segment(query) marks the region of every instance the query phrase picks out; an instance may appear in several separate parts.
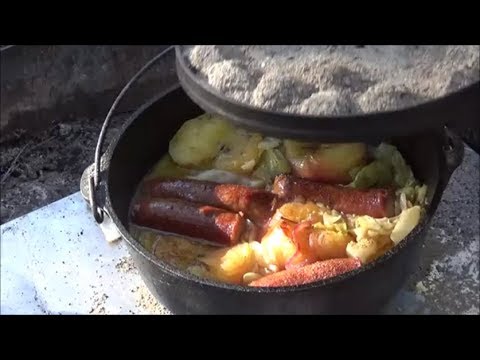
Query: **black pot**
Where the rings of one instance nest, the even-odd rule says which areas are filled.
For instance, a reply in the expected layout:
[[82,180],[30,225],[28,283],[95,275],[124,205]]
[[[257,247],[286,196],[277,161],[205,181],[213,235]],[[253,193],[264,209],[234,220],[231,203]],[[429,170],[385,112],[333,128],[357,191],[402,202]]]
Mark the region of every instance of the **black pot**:
[[167,152],[169,140],[185,121],[204,113],[185,93],[180,87],[176,87],[156,97],[135,112],[103,156],[100,186],[95,193],[95,200],[118,230],[128,246],[129,251],[146,285],[159,301],[175,314],[328,314],[377,313],[401,287],[405,279],[419,263],[419,251],[429,224],[451,175],[463,158],[463,143],[445,129],[433,130],[427,133],[401,138],[391,139],[400,149],[420,180],[428,185],[428,197],[430,204],[425,218],[406,239],[378,260],[340,277],[297,287],[262,289],[222,284],[196,278],[165,263],[146,251],[128,232],[129,207],[133,196],[141,180],[157,161]]

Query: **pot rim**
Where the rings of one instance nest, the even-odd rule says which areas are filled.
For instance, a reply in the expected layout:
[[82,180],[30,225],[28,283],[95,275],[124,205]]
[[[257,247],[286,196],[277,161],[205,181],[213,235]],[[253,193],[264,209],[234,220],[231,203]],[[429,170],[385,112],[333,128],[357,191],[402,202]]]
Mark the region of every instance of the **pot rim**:
[[348,280],[385,263],[411,244],[421,240],[422,233],[427,230],[428,224],[435,213],[444,191],[444,187],[441,182],[442,177],[451,175],[445,165],[444,152],[437,152],[440,158],[439,179],[430,204],[427,206],[425,216],[411,233],[397,245],[375,260],[356,269],[338,276],[302,285],[278,287],[252,287],[240,285],[234,285],[201,278],[180,269],[158,258],[144,248],[130,233],[121,222],[112,206],[109,187],[110,179],[110,163],[118,143],[130,126],[151,106],[169,93],[179,89],[184,90],[177,84],[158,94],[137,109],[127,120],[106,150],[105,155],[105,204],[107,212],[124,240],[136,251],[151,263],[158,267],[163,271],[199,286],[205,286],[218,288],[226,290],[251,293],[277,293],[300,292],[336,284]]

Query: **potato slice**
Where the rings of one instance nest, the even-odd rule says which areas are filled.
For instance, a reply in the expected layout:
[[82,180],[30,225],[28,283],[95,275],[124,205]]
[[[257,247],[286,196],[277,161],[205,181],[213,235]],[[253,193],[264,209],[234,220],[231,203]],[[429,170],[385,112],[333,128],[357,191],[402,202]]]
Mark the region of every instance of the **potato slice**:
[[319,260],[324,260],[338,258],[342,258],[347,257],[346,247],[349,243],[355,239],[352,236],[346,233],[342,233],[330,231],[315,231],[310,237],[310,244]]
[[298,223],[305,221],[310,221],[314,224],[323,220],[323,212],[321,208],[312,202],[303,203],[291,202],[292,203],[287,203],[280,207],[278,210],[282,217],[291,221]]
[[292,165],[292,169],[295,175],[304,178],[329,183],[346,184],[352,181],[351,170],[366,164],[367,152],[367,145],[360,143],[318,144],[304,143],[291,140],[285,140],[284,145],[285,155]]
[[356,258],[360,260],[362,264],[365,264],[372,261],[381,256],[390,249],[393,244],[388,236],[382,236],[375,238],[362,238],[356,242],[352,241],[347,245],[346,250],[348,257]]
[[176,164],[167,152],[161,159],[154,167],[150,174],[145,179],[164,178],[181,178],[187,176],[191,174],[192,170],[183,168]]
[[263,253],[264,261],[269,265],[276,265],[280,269],[284,269],[287,261],[294,255],[297,250],[297,246],[293,242],[284,232],[280,226],[280,222],[279,225],[272,228],[268,231],[266,235],[262,238],[261,242]]
[[178,164],[182,166],[196,168],[203,167],[212,161],[217,155],[225,144],[226,139],[230,138],[231,134],[235,132],[234,127],[226,120],[220,117],[206,114],[185,122],[175,135],[171,140],[169,146],[169,152],[173,160]]
[[234,132],[229,133],[227,137],[224,140],[223,145],[214,161],[214,167],[217,169],[228,171],[241,174],[250,174],[255,167],[261,156],[263,151],[259,148],[259,144],[262,140],[262,136],[258,134],[253,134],[237,128]]
[[225,248],[213,251],[199,260],[210,267],[210,272],[216,279],[230,283],[239,284],[243,283],[243,276],[247,273],[252,271],[256,263],[255,254],[249,243],[242,243],[230,248]]

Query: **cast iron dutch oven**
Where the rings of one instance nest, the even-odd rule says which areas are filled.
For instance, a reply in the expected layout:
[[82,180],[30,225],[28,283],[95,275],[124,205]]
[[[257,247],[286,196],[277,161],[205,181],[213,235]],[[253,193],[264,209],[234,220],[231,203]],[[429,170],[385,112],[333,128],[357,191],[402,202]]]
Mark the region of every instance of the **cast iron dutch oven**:
[[[280,288],[255,288],[217,283],[190,275],[162,261],[144,249],[129,233],[129,211],[132,198],[142,178],[168,150],[169,141],[184,122],[205,112],[186,93],[181,86],[176,85],[164,93],[157,95],[133,114],[101,158],[96,182],[89,172],[86,177],[90,182],[90,202],[97,222],[107,221],[113,224],[126,242],[129,251],[146,285],[158,300],[175,314],[356,314],[377,313],[395,294],[415,267],[420,264],[419,252],[431,219],[435,212],[454,169],[462,162],[464,148],[461,140],[443,127],[437,128],[410,136],[394,137],[384,140],[391,140],[400,150],[412,167],[418,179],[427,184],[429,204],[426,216],[408,237],[378,260],[342,276],[306,285]],[[101,140],[97,149],[101,149]]]

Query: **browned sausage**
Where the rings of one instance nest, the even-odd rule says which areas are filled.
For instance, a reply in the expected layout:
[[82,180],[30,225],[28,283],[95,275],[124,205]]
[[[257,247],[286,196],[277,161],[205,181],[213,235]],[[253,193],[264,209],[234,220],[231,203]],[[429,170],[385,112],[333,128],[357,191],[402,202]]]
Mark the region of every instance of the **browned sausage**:
[[146,183],[144,189],[151,197],[176,198],[226,209],[231,211],[244,213],[248,218],[258,225],[262,226],[268,221],[273,214],[275,201],[276,196],[270,192],[241,185],[231,184],[219,184],[214,182],[189,179],[154,179]]
[[245,228],[246,228],[245,219],[238,214],[221,209],[206,205],[202,205],[178,199],[143,199],[136,202],[133,207],[132,216],[133,223],[137,225],[163,231],[207,240],[221,244],[230,246],[238,243]]
[[273,188],[273,192],[284,202],[292,201],[299,197],[308,200],[315,202],[319,202],[343,213],[361,215],[368,215],[377,218],[394,216],[394,195],[393,191],[386,189],[368,189],[364,190],[334,185],[325,184],[295,177],[288,175],[281,175],[276,177]]
[[349,258],[339,258],[316,262],[312,264],[306,265],[300,268],[295,268],[274,273],[261,278],[250,283],[249,286],[258,287],[279,287],[300,285],[322,280],[340,275],[358,268],[361,266],[361,262],[357,259]]

